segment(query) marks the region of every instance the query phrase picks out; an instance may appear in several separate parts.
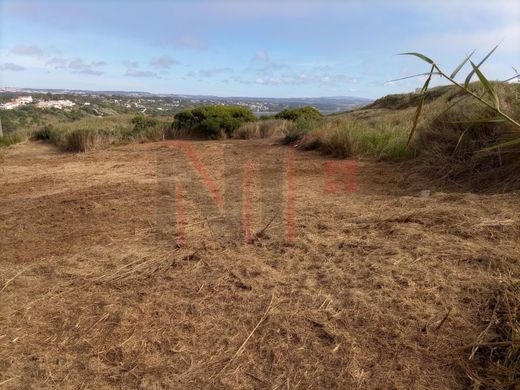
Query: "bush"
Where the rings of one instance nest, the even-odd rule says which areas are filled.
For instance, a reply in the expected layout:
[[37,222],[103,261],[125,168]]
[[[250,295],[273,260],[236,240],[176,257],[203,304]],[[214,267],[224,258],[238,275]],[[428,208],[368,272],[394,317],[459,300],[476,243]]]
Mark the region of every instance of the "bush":
[[131,136],[127,137],[131,139],[146,140],[155,140],[155,141],[163,139],[167,130],[166,124],[157,119],[152,117],[148,117],[140,114],[135,116],[131,119],[131,123],[134,125]]
[[309,120],[305,118],[300,118],[295,121],[291,129],[285,137],[283,143],[286,144],[290,144],[296,142],[300,140],[305,136],[313,132],[319,128],[323,125],[324,121],[313,120]]
[[291,109],[285,109],[275,115],[275,119],[281,119],[295,121],[299,119],[316,120],[322,118],[322,114],[316,109],[310,106],[303,107]]
[[139,132],[148,128],[158,126],[159,122],[156,118],[147,117],[143,115],[135,115],[131,120],[131,122],[134,126],[134,132]]
[[206,106],[193,109],[185,110],[176,114],[173,126],[178,134],[182,133],[190,135],[202,136],[206,138],[215,139],[224,136],[230,137],[236,129],[247,122],[253,122],[257,120],[252,112],[247,108],[232,106]]

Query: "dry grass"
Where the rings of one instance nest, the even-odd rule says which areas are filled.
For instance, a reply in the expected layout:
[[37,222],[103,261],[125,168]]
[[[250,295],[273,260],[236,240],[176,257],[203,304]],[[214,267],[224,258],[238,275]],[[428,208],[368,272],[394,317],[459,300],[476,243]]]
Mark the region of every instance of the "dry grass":
[[60,123],[45,127],[41,130],[35,133],[37,138],[48,140],[64,150],[75,152],[84,152],[92,150],[101,149],[111,145],[118,145],[126,143],[135,142],[156,141],[164,139],[167,134],[172,119],[167,117],[158,118],[159,120],[157,125],[140,129],[137,129],[132,122],[133,115],[116,115],[115,116],[99,117],[88,117],[74,122],[66,123]]
[[414,150],[407,150],[406,145],[408,131],[404,123],[409,114],[382,112],[375,110],[365,110],[341,116],[332,116],[320,121],[298,121],[285,139],[285,143],[291,143],[298,147],[307,150],[317,149],[328,155],[345,158],[350,157],[366,157],[387,160],[399,161],[410,158],[414,154]]
[[[504,122],[481,123],[472,121],[476,119],[488,119],[493,118],[497,116],[484,106],[470,99],[465,100],[447,112],[443,112],[445,107],[455,99],[461,99],[452,92],[444,100],[426,106],[425,110],[429,113],[429,119],[425,120],[418,130],[418,134],[414,146],[420,153],[421,168],[423,172],[433,172],[445,182],[455,182],[476,190],[484,190],[491,189],[502,191],[520,188],[520,146],[515,146],[495,150],[482,153],[482,149],[519,137],[518,129]],[[520,85],[497,85],[496,88],[502,102],[502,110],[514,118],[520,119]],[[477,93],[482,94],[481,89],[477,89]]]
[[504,277],[497,285],[493,295],[489,300],[487,306],[482,312],[482,320],[488,321],[488,325],[473,344],[467,346],[466,350],[471,352],[468,361],[463,364],[475,388],[504,389],[515,389],[520,382],[520,279],[516,278]]
[[[28,143],[8,149],[3,164],[0,191],[1,228],[0,247],[0,381],[7,388],[348,388],[446,389],[467,388],[496,368],[510,369],[504,378],[514,381],[514,345],[489,344],[518,338],[518,286],[520,255],[520,197],[516,194],[433,193],[430,197],[417,197],[418,189],[429,188],[429,180],[416,181],[413,188],[405,187],[395,164],[361,162],[358,193],[325,193],[324,157],[314,153],[296,154],[296,243],[288,246],[277,238],[284,225],[284,213],[279,211],[269,228],[249,246],[237,240],[219,239],[218,230],[199,212],[209,197],[187,187],[186,215],[186,246],[180,248],[160,232],[154,216],[157,212],[156,174],[158,155],[173,161],[177,178],[190,186],[189,165],[177,151],[154,144],[130,145],[81,155],[61,154],[45,145]],[[286,146],[271,146],[269,141],[239,141],[191,143],[218,184],[239,182],[241,169],[224,171],[222,161],[229,148],[237,160],[263,158],[253,167],[266,169],[264,176],[253,175],[252,194],[279,187]],[[254,197],[252,231],[260,231],[267,225],[258,212],[273,205]],[[230,202],[241,198],[240,185],[231,187]],[[480,345],[470,361],[474,345]]]
[[16,132],[7,133],[2,137],[0,137],[0,147],[5,147],[19,143],[27,141],[29,137],[28,133],[24,131],[14,131]]
[[292,126],[292,122],[285,120],[267,119],[269,120],[262,120],[255,122],[250,122],[244,124],[234,131],[232,137],[239,139],[258,139],[274,137],[284,137],[288,133]]
[[[482,153],[484,148],[518,138],[518,129],[504,122],[481,123],[473,120],[496,118],[495,114],[478,102],[471,99],[464,99],[449,110],[445,110],[466,95],[454,87],[438,87],[427,92],[422,118],[414,140],[409,149],[406,145],[418,101],[418,94],[392,95],[378,100],[368,107],[350,112],[330,116],[321,121],[298,121],[285,140],[305,149],[319,149],[325,153],[341,157],[368,157],[393,161],[400,161],[410,159],[418,181],[426,175],[440,187],[451,186],[479,191],[504,191],[520,189],[520,149],[518,145]],[[502,103],[502,110],[513,118],[520,119],[520,84],[497,84],[495,87]],[[473,83],[471,87],[478,95],[483,94],[483,88]]]

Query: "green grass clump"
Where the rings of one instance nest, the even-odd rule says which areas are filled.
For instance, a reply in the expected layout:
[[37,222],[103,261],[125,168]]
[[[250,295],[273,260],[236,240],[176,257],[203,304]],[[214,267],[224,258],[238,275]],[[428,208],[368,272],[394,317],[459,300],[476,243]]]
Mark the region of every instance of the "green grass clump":
[[373,157],[384,160],[403,160],[412,157],[413,153],[410,149],[406,148],[406,140],[407,132],[405,128],[394,128],[390,126],[383,126],[369,127],[362,123],[350,122],[344,122],[338,128],[334,130],[330,136],[323,141],[323,146],[325,149],[329,148],[331,153],[343,157],[355,156],[368,157]]
[[291,143],[303,149],[309,150],[316,149],[322,151],[323,153],[345,158],[349,157],[369,157],[378,159],[399,161],[412,157],[415,153],[413,149],[407,149],[406,144],[408,132],[407,121],[412,113],[408,110],[402,111],[393,111],[377,109],[364,109],[327,117],[320,120],[307,120],[303,118],[298,119],[285,138],[285,143]]

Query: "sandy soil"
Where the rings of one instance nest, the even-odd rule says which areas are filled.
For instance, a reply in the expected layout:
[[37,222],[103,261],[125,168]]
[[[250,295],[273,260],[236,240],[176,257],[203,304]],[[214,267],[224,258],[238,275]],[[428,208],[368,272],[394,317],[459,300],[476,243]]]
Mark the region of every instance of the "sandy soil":
[[[487,305],[505,274],[518,275],[520,255],[520,194],[479,195],[470,193],[418,192],[431,189],[427,181],[406,185],[407,173],[397,165],[360,161],[354,191],[342,191],[343,176],[329,167],[339,164],[312,152],[295,152],[293,189],[286,170],[290,149],[267,141],[230,141],[222,142],[189,142],[226,204],[237,204],[226,208],[231,226],[224,223],[195,163],[177,149],[158,143],[124,146],[77,155],[61,153],[43,143],[25,143],[2,151],[0,176],[0,388],[270,388],[455,389],[469,386],[465,369],[471,350],[467,349],[488,325]],[[169,213],[159,182],[169,184],[183,182],[186,198],[183,205],[184,242],[168,229]],[[285,242],[290,210],[290,192],[294,189],[294,243]],[[251,244],[243,240],[244,214],[251,214]],[[242,163],[253,157],[258,158],[251,166],[248,186],[244,187]],[[176,166],[170,177],[161,163],[170,161]],[[249,207],[240,201],[250,193]]]

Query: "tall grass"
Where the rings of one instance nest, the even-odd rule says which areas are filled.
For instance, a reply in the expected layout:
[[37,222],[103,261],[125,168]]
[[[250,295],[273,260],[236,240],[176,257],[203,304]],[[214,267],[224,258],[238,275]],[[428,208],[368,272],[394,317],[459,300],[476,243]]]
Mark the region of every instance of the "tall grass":
[[5,147],[26,141],[29,137],[27,133],[28,132],[20,131],[16,131],[8,133],[7,133],[0,137],[0,147]]
[[293,125],[292,122],[285,120],[270,119],[254,122],[249,122],[244,124],[234,131],[232,135],[233,138],[244,139],[260,138],[281,137],[285,136],[289,131]]
[[75,152],[83,152],[108,146],[122,144],[132,142],[155,141],[163,139],[171,123],[171,119],[166,119],[149,121],[144,125],[135,123],[135,117],[127,116],[115,116],[111,117],[88,117],[72,123],[61,123],[51,126],[46,126],[36,133],[36,138],[50,141],[59,147],[64,150]]
[[319,150],[326,154],[344,158],[351,157],[369,157],[378,159],[399,161],[412,157],[414,152],[406,147],[407,136],[408,132],[404,124],[403,116],[387,115],[378,116],[371,113],[365,117],[361,116],[357,118],[351,114],[341,118],[318,121],[297,121],[294,127],[286,137],[285,142],[306,150]]

